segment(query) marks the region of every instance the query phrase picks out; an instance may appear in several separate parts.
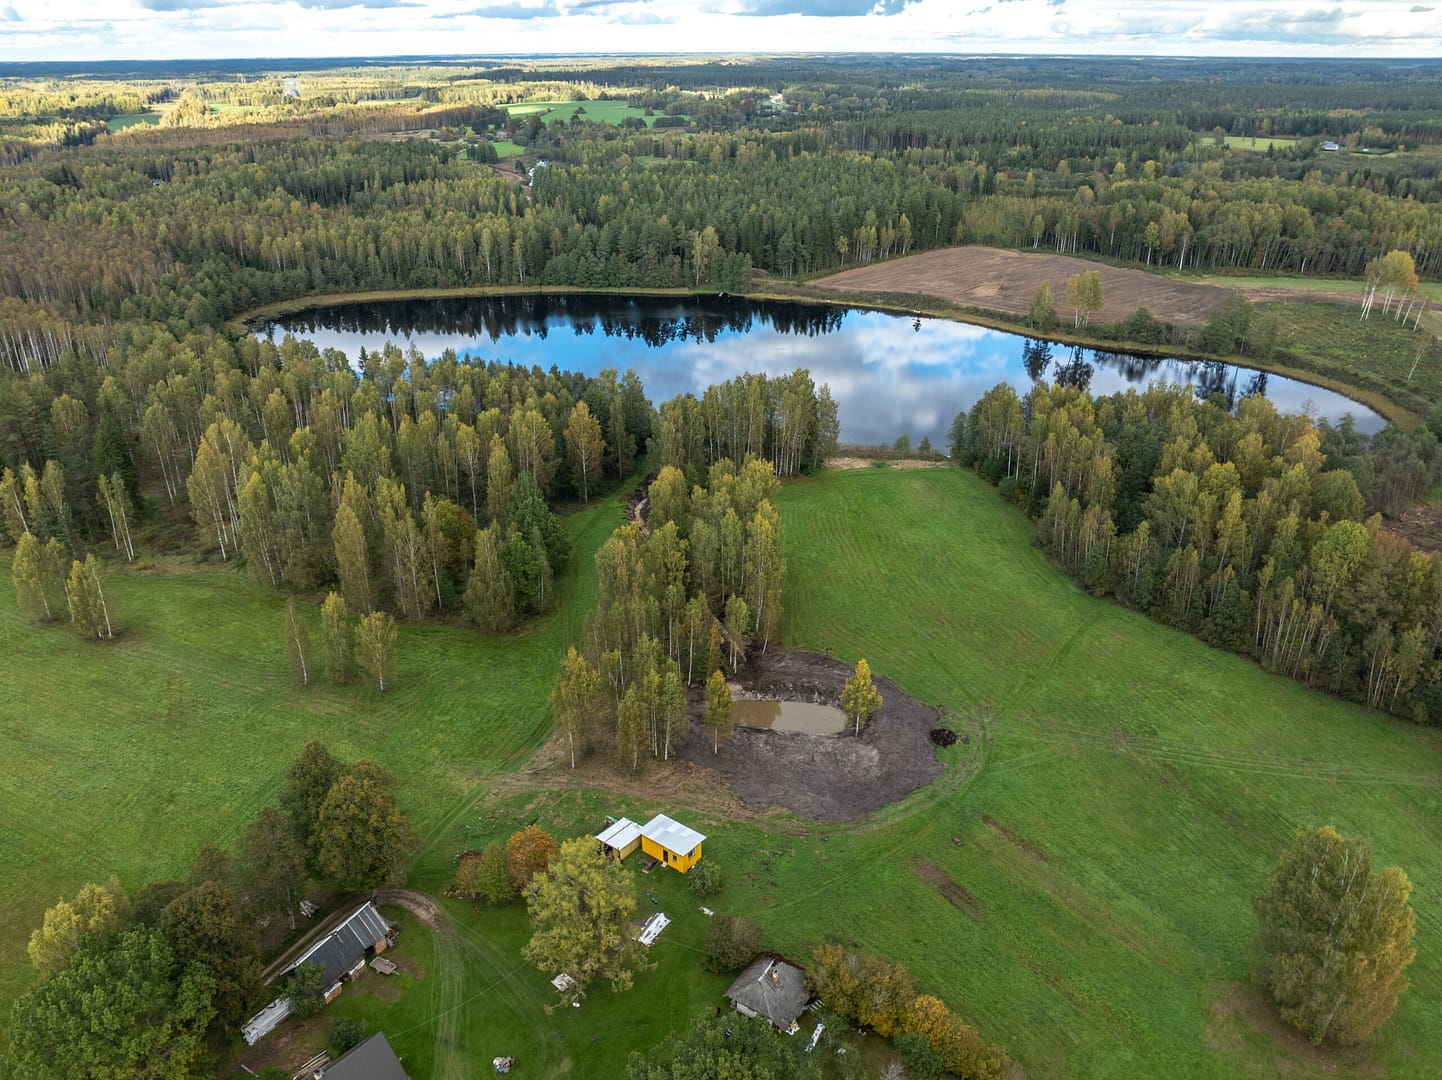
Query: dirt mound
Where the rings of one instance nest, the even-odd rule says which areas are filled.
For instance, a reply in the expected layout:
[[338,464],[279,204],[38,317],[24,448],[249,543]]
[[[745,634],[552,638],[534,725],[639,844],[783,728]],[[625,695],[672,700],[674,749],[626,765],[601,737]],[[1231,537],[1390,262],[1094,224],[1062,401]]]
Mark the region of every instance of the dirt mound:
[[[740,799],[748,805],[779,805],[807,817],[824,820],[848,820],[865,815],[935,780],[944,771],[928,735],[939,719],[938,710],[914,701],[887,679],[874,680],[884,700],[883,708],[858,738],[850,735],[809,735],[739,727],[717,755],[703,726],[697,722],[678,751],[681,758],[719,773]],[[756,657],[737,680],[743,691],[780,699],[837,703],[843,684],[854,668],[844,663],[814,654],[796,652]]]
[[[821,279],[814,284],[833,290],[931,295],[972,307],[1024,316],[1038,287],[1050,283],[1058,316],[1069,322],[1071,313],[1063,303],[1067,280],[1074,274],[1094,269],[1101,274],[1105,305],[1091,317],[1101,322],[1118,322],[1144,306],[1158,319],[1176,324],[1201,324],[1228,298],[1229,290],[1216,286],[1177,281],[1142,271],[1103,265],[1074,257],[1031,252],[1018,252],[982,247],[960,247],[934,251],[846,271]],[[1294,293],[1287,299],[1302,299]]]

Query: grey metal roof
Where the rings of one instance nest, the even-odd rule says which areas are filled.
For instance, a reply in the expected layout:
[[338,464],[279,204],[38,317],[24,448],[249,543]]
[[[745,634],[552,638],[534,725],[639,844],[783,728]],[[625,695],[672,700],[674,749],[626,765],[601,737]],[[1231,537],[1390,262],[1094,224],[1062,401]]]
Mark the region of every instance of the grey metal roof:
[[410,1080],[383,1033],[378,1032],[322,1070],[323,1080]]
[[324,938],[315,944],[291,965],[290,971],[306,962],[321,967],[325,973],[327,986],[332,985],[365,957],[367,950],[389,932],[389,926],[372,903],[368,901]]
[[763,956],[743,971],[726,993],[727,998],[755,1014],[767,1017],[774,1026],[783,1030],[790,1027],[802,1013],[809,999],[805,984],[805,971],[775,956]]
[[658,814],[640,828],[642,835],[672,852],[683,855],[687,854],[702,843],[707,837],[663,814]]

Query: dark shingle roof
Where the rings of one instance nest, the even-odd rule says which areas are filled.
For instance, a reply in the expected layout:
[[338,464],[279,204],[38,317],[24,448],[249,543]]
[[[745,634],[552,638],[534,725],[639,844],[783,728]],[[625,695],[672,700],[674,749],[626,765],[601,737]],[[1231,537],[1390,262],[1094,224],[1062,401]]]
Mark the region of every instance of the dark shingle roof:
[[377,1033],[322,1070],[323,1080],[410,1080],[383,1033]]
[[744,970],[726,993],[727,998],[759,1015],[767,1017],[779,1029],[789,1028],[801,1014],[809,999],[805,984],[805,971],[775,956],[764,956]]
[[296,961],[292,968],[308,963],[321,967],[325,973],[327,986],[332,985],[365,957],[367,950],[388,933],[389,926],[372,903],[366,902],[326,937],[314,945]]

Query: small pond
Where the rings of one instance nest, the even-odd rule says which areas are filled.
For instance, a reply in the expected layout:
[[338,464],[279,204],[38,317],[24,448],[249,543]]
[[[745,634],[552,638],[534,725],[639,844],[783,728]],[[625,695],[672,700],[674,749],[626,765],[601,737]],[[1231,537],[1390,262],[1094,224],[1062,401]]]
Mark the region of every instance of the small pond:
[[279,340],[285,333],[312,340],[319,348],[340,348],[355,366],[363,350],[376,351],[389,341],[433,359],[449,348],[459,356],[595,374],[604,368],[635,369],[655,404],[753,371],[775,375],[806,367],[817,384],[828,383],[837,402],[843,443],[890,444],[904,433],[916,444],[925,436],[940,450],[953,418],[996,384],[1007,381],[1023,393],[1039,378],[1089,387],[1097,395],[1160,382],[1191,385],[1200,397],[1219,395],[1231,404],[1249,394],[1264,394],[1283,412],[1305,411],[1334,423],[1350,413],[1360,431],[1373,434],[1385,425],[1381,417],[1345,396],[1306,383],[1223,363],[1139,356],[1031,342],[1021,336],[959,322],[829,306],[763,302],[721,297],[675,298],[558,295],[383,302],[318,308],[258,326],[259,334]]
[[834,706],[808,702],[750,699],[733,701],[733,723],[738,726],[768,729],[783,732],[826,735],[840,733],[846,729],[846,718],[842,711]]

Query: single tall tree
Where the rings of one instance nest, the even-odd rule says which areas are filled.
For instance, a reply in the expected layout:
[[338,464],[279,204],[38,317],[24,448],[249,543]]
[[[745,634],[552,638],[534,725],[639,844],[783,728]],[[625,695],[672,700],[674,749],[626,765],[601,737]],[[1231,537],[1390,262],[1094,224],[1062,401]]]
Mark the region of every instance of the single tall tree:
[[287,655],[293,672],[298,682],[303,686],[308,685],[311,665],[311,640],[305,627],[296,610],[295,604],[292,600],[287,603],[286,623],[285,630]]
[[564,435],[573,475],[582,494],[583,501],[589,501],[589,487],[599,475],[603,465],[605,446],[599,421],[594,417],[585,401],[576,403],[569,417]]
[[374,612],[361,618],[356,631],[356,659],[358,664],[376,683],[378,692],[384,693],[388,677],[393,680],[395,656],[398,633],[395,622],[389,614],[382,612]]
[[31,934],[27,952],[35,968],[43,974],[52,974],[66,968],[85,941],[106,938],[118,930],[129,913],[128,900],[117,879],[113,878],[105,885],[86,884],[72,901],[60,900],[45,912],[42,925]]
[[342,684],[350,681],[353,668],[353,654],[351,642],[351,613],[343,597],[338,592],[329,592],[321,610],[322,628],[321,633],[322,653],[326,675],[333,683]]
[[236,876],[248,909],[260,915],[285,914],[293,931],[296,925],[296,912],[303,894],[305,875],[304,853],[284,815],[268,805],[262,809],[242,833],[237,854]]
[[873,683],[869,665],[865,659],[860,659],[852,676],[845,683],[839,700],[846,719],[854,724],[854,734],[858,736],[861,728],[867,725],[884,703]]
[[601,700],[601,676],[573,646],[568,649],[551,695],[551,701],[556,727],[566,741],[572,769],[576,767],[577,754],[584,746],[588,728]]
[[16,590],[18,607],[24,615],[36,621],[49,621],[55,616],[51,600],[58,569],[63,566],[63,550],[55,539],[43,544],[33,533],[26,532],[19,535],[12,564],[12,577]]
[[641,963],[641,948],[629,925],[638,904],[633,879],[620,863],[604,856],[593,837],[585,836],[565,841],[545,873],[538,876],[527,891],[527,903],[534,934],[522,954],[545,973],[568,973],[582,988],[599,978],[608,979],[616,991],[630,988],[634,969]]
[[395,776],[371,761],[358,761],[349,766],[333,784],[320,808],[315,831],[311,838],[314,863],[319,874],[332,885],[350,892],[372,889],[395,877],[414,843],[408,820],[395,804]]
[[342,770],[342,765],[319,740],[312,740],[304,748],[301,755],[287,770],[285,782],[278,796],[279,804],[288,816],[290,828],[303,850],[309,850],[320,817],[320,809]]
[[510,835],[506,845],[508,870],[514,890],[518,893],[523,892],[537,875],[543,873],[557,854],[558,845],[553,837],[534,823]]
[[72,624],[81,637],[87,639],[110,640],[114,637],[111,616],[102,581],[101,564],[91,553],[83,562],[73,560],[66,586],[66,595]]
[[1279,1007],[1280,1015],[1317,1045],[1325,1040],[1354,1045],[1375,1033],[1390,1016],[1407,984],[1405,971],[1414,958],[1415,915],[1409,903],[1411,884],[1403,870],[1394,866],[1374,872],[1370,844],[1344,838],[1332,826],[1299,828],[1292,846],[1283,854],[1263,894],[1253,900],[1259,927],[1252,948],[1253,975]]
[[713,737],[713,754],[719,754],[719,741],[730,738],[733,728],[733,701],[731,691],[722,673],[718,670],[709,675],[706,685],[705,725]]

